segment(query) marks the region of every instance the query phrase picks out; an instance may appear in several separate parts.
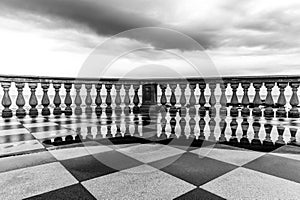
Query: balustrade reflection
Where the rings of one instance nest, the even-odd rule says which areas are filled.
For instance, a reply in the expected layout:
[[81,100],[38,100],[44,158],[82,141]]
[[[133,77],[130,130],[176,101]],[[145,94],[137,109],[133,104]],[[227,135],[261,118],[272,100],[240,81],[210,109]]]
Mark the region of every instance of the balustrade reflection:
[[[153,122],[157,127],[155,133],[158,138],[164,139],[169,138],[204,139],[212,141],[239,143],[254,145],[270,145],[292,143],[297,143],[299,112],[298,88],[300,81],[299,77],[258,77],[244,78],[240,77],[217,79],[191,79],[186,81],[178,80],[159,80],[158,85],[159,94],[158,99],[159,104],[154,106],[152,113],[142,113],[141,91],[139,90],[147,81],[130,80],[126,81],[106,80],[102,81],[92,80],[83,80],[48,78],[16,78],[2,77],[0,81],[3,89],[2,98],[2,118],[7,119],[15,116],[20,119],[28,117],[33,119],[41,116],[46,117],[81,117],[85,115],[87,119],[95,117],[102,122],[96,129],[90,128],[86,132],[90,139],[98,138],[98,133],[103,137],[118,137],[138,135],[143,135],[141,130]],[[11,94],[12,86],[16,88],[17,94]],[[291,94],[286,94],[288,89]],[[95,134],[91,133],[96,130]],[[85,127],[77,127],[83,129]]]

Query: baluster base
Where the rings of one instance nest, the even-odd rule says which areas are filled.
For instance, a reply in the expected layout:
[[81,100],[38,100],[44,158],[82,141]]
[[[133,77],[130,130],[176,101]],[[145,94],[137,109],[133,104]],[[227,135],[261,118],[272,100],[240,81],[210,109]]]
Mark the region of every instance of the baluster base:
[[31,108],[29,111],[30,118],[31,116],[33,118],[38,116],[38,112],[37,108]]
[[26,112],[24,108],[18,108],[16,111],[16,116],[19,118],[24,118],[26,116]]
[[97,106],[95,110],[95,112],[97,116],[101,116],[102,114],[102,108],[99,106]]
[[285,109],[281,107],[282,108],[278,108],[278,110],[276,112],[276,117],[281,117],[285,118],[287,115],[287,113]]
[[232,107],[230,110],[230,116],[233,117],[238,117],[238,108],[236,107]]
[[264,111],[264,117],[273,118],[274,116],[274,112],[272,107],[267,107]]
[[64,111],[64,114],[67,116],[71,116],[73,114],[72,109],[71,107],[66,107]]
[[42,111],[41,115],[42,114],[44,116],[49,116],[50,114],[50,110],[47,106],[47,108],[43,108]]
[[55,107],[53,111],[53,115],[56,115],[57,116],[62,114],[62,111],[60,107]]
[[297,108],[291,108],[291,109],[288,113],[288,117],[291,118],[299,118],[299,112]]
[[13,116],[12,111],[11,109],[5,108],[2,112],[2,118],[11,118]]

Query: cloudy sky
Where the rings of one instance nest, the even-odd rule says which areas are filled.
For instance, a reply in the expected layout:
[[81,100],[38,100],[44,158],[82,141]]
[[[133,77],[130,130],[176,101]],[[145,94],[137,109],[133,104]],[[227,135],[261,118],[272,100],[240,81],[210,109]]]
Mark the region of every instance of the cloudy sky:
[[[0,58],[1,74],[19,74],[57,76],[77,76],[84,71],[89,75],[104,76],[124,76],[124,74],[152,76],[165,76],[171,71],[171,75],[195,76],[234,75],[293,74],[300,74],[300,0],[251,0],[247,1],[239,0],[163,0],[112,0],[108,1],[94,0],[0,0],[0,7]],[[142,27],[159,27],[144,29]]]

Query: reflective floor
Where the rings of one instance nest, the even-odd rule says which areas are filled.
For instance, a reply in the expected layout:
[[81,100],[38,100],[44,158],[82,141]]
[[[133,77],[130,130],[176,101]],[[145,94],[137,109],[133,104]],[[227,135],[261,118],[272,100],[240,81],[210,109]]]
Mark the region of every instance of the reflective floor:
[[36,199],[300,199],[300,194],[300,155],[298,126],[300,122],[298,119],[270,119],[249,117],[245,118],[220,117],[210,118],[208,115],[202,119],[198,114],[181,116],[177,112],[175,117],[163,112],[151,113],[149,117],[137,114],[113,112],[111,116],[104,113],[100,116],[83,114],[79,116],[43,117],[18,119],[14,117],[8,120],[0,119],[0,199],[21,199],[25,198]]

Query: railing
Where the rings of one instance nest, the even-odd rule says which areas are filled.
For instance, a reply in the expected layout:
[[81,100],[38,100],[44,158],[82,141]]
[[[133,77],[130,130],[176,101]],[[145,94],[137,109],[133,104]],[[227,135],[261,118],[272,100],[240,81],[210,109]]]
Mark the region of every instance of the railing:
[[[216,123],[214,118],[218,116],[221,120],[219,124],[221,133],[219,140],[223,141],[224,127],[226,124],[225,120],[226,116],[232,117],[230,124],[232,131],[232,137],[235,141],[235,131],[238,125],[236,118],[239,117],[244,118],[241,124],[243,131],[243,137],[247,137],[248,117],[253,117],[253,121],[254,137],[257,137],[260,126],[257,118],[264,117],[267,121],[275,117],[281,119],[288,118],[299,119],[299,113],[298,106],[299,102],[297,93],[300,82],[300,76],[255,76],[211,78],[163,79],[152,80],[128,79],[102,79],[80,78],[39,77],[27,76],[1,76],[0,78],[1,85],[4,91],[2,98],[2,117],[6,119],[10,118],[14,115],[19,118],[23,118],[27,115],[34,118],[40,115],[47,117],[51,115],[58,116],[64,115],[69,116],[73,115],[78,116],[85,114],[94,114],[99,117],[104,113],[108,116],[113,115],[113,111],[117,116],[124,112],[125,116],[132,112],[135,116],[141,113],[142,102],[140,97],[141,91],[141,86],[147,84],[158,84],[160,91],[157,110],[159,112],[169,112],[171,117],[170,124],[171,128],[175,128],[176,122],[174,117],[178,114],[181,118],[178,124],[183,128],[186,123],[183,118],[187,113],[191,118],[189,122],[191,136],[193,134],[196,123],[194,119],[195,115],[199,116],[200,137],[205,125],[204,117],[208,116],[212,119],[208,123],[213,133]],[[270,123],[265,123],[266,141],[269,140],[271,132],[270,127]],[[17,90],[16,98],[12,100],[10,91],[13,82]],[[291,142],[296,142],[296,137],[297,129],[291,128]],[[283,133],[282,127],[278,127],[279,143],[283,143],[282,138]],[[24,92],[25,87],[30,88],[30,95],[29,99],[25,99]],[[165,130],[166,120],[163,114],[161,119],[162,133]],[[42,97],[39,99],[36,94],[38,86],[42,89]],[[263,85],[266,89],[266,95],[264,99],[261,98],[261,92]],[[278,98],[276,99],[273,93],[275,85],[278,87]],[[288,100],[285,91],[290,86],[291,94]],[[253,98],[250,98],[249,93],[250,88],[254,91]],[[49,92],[51,88],[54,93],[53,98],[50,98]],[[237,91],[242,89],[241,101]],[[80,94],[85,87],[85,95]],[[25,105],[29,105],[30,109],[24,109]],[[11,109],[15,102],[16,110]],[[74,96],[70,93],[74,91]],[[169,95],[166,93],[169,89]],[[83,95],[85,98],[83,104]]]
[[[0,77],[1,85],[4,91],[2,99],[3,108],[1,117],[6,118],[12,117],[13,113],[10,107],[13,102],[10,96],[10,92],[11,83],[15,83],[18,93],[14,102],[18,108],[15,113],[17,117],[24,117],[28,112],[23,108],[27,101],[31,107],[28,114],[33,117],[38,115],[37,106],[40,104],[35,93],[39,83],[43,91],[43,95],[40,103],[43,107],[41,113],[43,116],[64,114],[69,115],[75,114],[80,115],[82,111],[81,107],[82,101],[80,93],[83,84],[85,85],[86,93],[85,104],[87,113],[94,112],[91,106],[94,100],[95,106],[95,114],[101,115],[103,106],[106,112],[111,112],[113,102],[118,108],[123,102],[125,105],[125,110],[130,110],[132,101],[134,110],[138,112],[140,105],[140,101],[138,93],[140,85],[158,83],[161,90],[160,103],[163,107],[169,103],[171,106],[171,111],[175,111],[175,106],[178,102],[181,108],[185,108],[188,103],[192,113],[196,104],[200,104],[199,113],[203,117],[206,113],[205,105],[206,101],[204,93],[205,89],[209,88],[210,92],[209,105],[209,115],[216,115],[215,105],[220,102],[220,115],[227,116],[227,108],[230,104],[230,116],[235,117],[239,116],[238,106],[242,104],[241,116],[245,117],[250,116],[279,117],[284,117],[299,118],[299,112],[298,107],[299,102],[297,93],[300,82],[300,76],[280,76],[258,77],[234,77],[212,78],[199,79],[195,78],[189,78],[185,80],[179,79],[136,80],[130,79],[95,79],[73,78],[43,77],[17,76],[1,76]],[[292,94],[289,100],[291,108],[287,111],[286,107],[287,103],[285,95],[285,90],[288,85],[292,90]],[[51,85],[56,94],[52,100],[55,107],[51,112],[49,106],[51,102],[48,93]],[[276,104],[272,95],[272,90],[276,84],[280,92]],[[264,104],[260,96],[260,91],[263,85],[267,88],[267,93]],[[23,92],[26,83],[30,89],[31,94],[29,99],[25,100]],[[250,102],[248,91],[251,86],[255,88],[255,97]],[[240,85],[243,90],[243,96],[241,102],[238,101],[237,90]],[[221,88],[221,94],[220,99],[216,100],[215,91],[217,84]],[[178,85],[182,93],[179,101],[176,99],[175,90]],[[232,91],[230,102],[227,102],[227,97],[226,90],[229,85]],[[106,89],[106,97],[104,103],[101,97],[100,91],[102,87]],[[168,102],[165,91],[169,85],[171,92],[171,96]],[[65,97],[63,103],[60,95],[62,86],[64,86],[65,92]],[[96,98],[93,100],[90,92],[94,85],[96,92]],[[187,102],[185,91],[188,85],[190,92],[189,100]],[[76,90],[76,98],[72,99],[70,93],[73,88]],[[195,94],[198,86],[201,93],[199,99],[196,99]],[[110,93],[114,87],[116,94],[114,102]],[[130,100],[129,91],[133,87],[134,91],[134,97]],[[125,91],[125,95],[122,102],[120,91],[123,87]],[[255,106],[250,114],[249,106]],[[74,103],[76,106],[74,110],[70,107]],[[60,108],[65,103],[65,109]],[[265,105],[263,110],[261,105]]]

